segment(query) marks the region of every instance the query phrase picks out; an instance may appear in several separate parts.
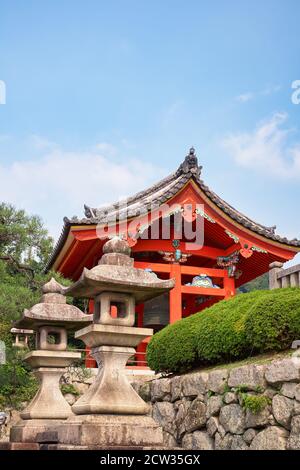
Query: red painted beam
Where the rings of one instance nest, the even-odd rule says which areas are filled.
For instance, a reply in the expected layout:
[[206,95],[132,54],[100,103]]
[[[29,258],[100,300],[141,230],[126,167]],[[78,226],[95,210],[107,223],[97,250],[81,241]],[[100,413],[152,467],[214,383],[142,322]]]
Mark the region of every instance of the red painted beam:
[[72,233],[75,239],[81,241],[95,240],[100,238],[97,235],[96,228],[89,228],[91,229],[81,230],[72,229]]
[[69,260],[71,258],[72,258],[80,242],[79,241],[75,239],[72,243],[69,249],[64,258],[59,266],[57,270],[59,272],[64,273],[64,268]]
[[151,269],[155,272],[168,273],[170,273],[171,267],[171,265],[169,264],[158,263],[144,262],[135,261],[133,265],[137,268],[144,269]]
[[103,241],[99,239],[97,239],[91,249],[87,251],[86,255],[81,259],[77,266],[76,270],[75,270],[73,275],[74,279],[78,279],[82,272],[84,267],[87,267],[89,262],[91,261],[92,257],[96,255],[96,253],[99,253],[99,259],[100,257],[101,251],[102,249]]
[[191,275],[195,276],[200,274],[198,273],[205,274],[211,277],[224,277],[227,275],[227,271],[223,269],[207,268],[188,266],[181,266],[181,273],[187,275]]
[[[169,251],[173,252],[174,248],[171,240],[145,240],[139,239],[136,245],[131,248],[133,253],[137,252],[150,251],[156,252],[161,251]],[[186,242],[182,242],[180,247],[183,252],[189,253],[194,256],[205,257],[215,259],[219,256],[224,256],[227,254],[224,250],[208,246],[200,246],[193,244],[195,249],[189,251],[186,247],[187,243]]]
[[183,285],[181,288],[181,292],[184,294],[203,295],[221,297],[225,297],[226,294],[225,289],[209,288],[205,288],[193,286],[187,286]]

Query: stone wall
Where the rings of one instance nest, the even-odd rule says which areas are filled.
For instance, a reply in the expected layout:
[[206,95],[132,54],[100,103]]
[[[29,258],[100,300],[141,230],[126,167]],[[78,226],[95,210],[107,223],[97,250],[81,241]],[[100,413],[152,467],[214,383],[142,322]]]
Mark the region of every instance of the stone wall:
[[[70,405],[73,405],[89,388],[94,381],[98,371],[98,369],[89,369],[73,367],[69,367],[64,375],[62,376],[61,381],[62,390],[65,398]],[[28,404],[27,402],[23,402],[19,410],[9,407],[4,408],[0,407],[0,443],[9,442],[10,428],[20,420],[20,411],[25,408]],[[150,380],[154,375],[142,375],[137,377],[133,375],[129,375],[130,382],[135,381],[135,387],[137,387],[145,382]]]
[[[150,414],[163,427],[165,443],[168,448],[201,449],[224,449],[241,450],[256,449],[260,450],[285,449],[300,449],[300,358],[287,357],[264,365],[254,364],[228,369],[224,368],[203,372],[196,372],[169,378],[152,379],[148,376],[140,377],[138,381],[134,377],[130,377],[130,381],[135,380],[132,385],[142,398],[150,404]],[[67,401],[72,405],[89,387],[95,377],[95,371],[91,371],[87,374],[74,369],[65,374],[62,382],[73,385],[75,393],[64,394]],[[10,426],[19,420],[19,413],[13,410],[6,410],[9,419],[0,426],[0,442],[8,440]]]
[[163,427],[166,445],[170,447],[181,447],[187,449],[196,449],[269,450],[300,449],[300,359],[288,357],[265,365],[247,365],[229,370],[225,368],[208,372],[198,372],[170,378],[159,378],[143,384],[135,384],[135,388],[142,397],[151,404],[151,413],[155,420]]

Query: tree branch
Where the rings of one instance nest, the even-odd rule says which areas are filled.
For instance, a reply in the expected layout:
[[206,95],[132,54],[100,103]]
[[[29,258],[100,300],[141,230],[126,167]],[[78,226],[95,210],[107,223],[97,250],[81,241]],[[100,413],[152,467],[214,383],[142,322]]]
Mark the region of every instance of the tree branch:
[[31,280],[33,281],[35,276],[35,272],[34,269],[29,266],[18,262],[13,256],[9,255],[2,255],[1,257],[0,255],[0,260],[2,260],[11,264],[17,269],[17,271],[21,273],[25,271],[26,273],[30,273]]

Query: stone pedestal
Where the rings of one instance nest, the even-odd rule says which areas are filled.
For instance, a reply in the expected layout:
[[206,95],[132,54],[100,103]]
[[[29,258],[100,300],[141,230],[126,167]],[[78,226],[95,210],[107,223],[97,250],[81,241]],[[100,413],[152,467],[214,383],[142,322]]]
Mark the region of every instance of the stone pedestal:
[[128,414],[147,414],[148,410],[148,406],[139,396],[132,387],[125,373],[125,366],[128,359],[135,353],[135,349],[128,347],[103,346],[92,349],[92,356],[96,359],[99,368],[99,372],[94,382],[89,389],[72,407],[72,411],[76,414],[99,414],[103,413]]
[[283,267],[283,263],[279,262],[274,262],[269,265],[270,270],[269,271],[269,289],[271,290],[279,288],[281,288],[281,281],[277,278],[278,274],[282,271]]
[[71,414],[71,408],[63,396],[60,390],[59,381],[64,372],[66,367],[76,360],[80,358],[80,353],[65,351],[51,351],[40,350],[36,351],[32,351],[25,356],[25,360],[34,368],[34,373],[38,378],[40,382],[40,387],[37,393],[26,409],[22,411],[21,418],[26,420],[37,419],[67,419]]
[[64,368],[39,368],[33,371],[40,382],[40,388],[39,390],[27,408],[19,414],[23,420],[35,419],[66,419],[71,413],[70,407],[61,393],[59,386],[59,381],[65,370]]
[[145,338],[153,334],[151,329],[129,327],[114,325],[93,324],[75,333],[76,338],[82,339],[88,347],[92,347],[91,354],[96,360],[98,364],[98,374],[94,382],[89,389],[72,407],[72,411],[77,415],[88,414],[105,414],[107,413],[140,415],[147,414],[148,410],[148,406],[139,396],[132,387],[125,373],[125,367],[128,360],[135,352],[134,346],[138,344]]
[[62,420],[48,419],[31,419],[29,420],[23,420],[19,422],[11,428],[10,433],[10,442],[17,443],[35,443],[44,442],[46,437],[48,442],[57,442],[58,438],[58,430],[62,424]]
[[33,368],[33,372],[38,378],[40,383],[40,387],[37,393],[30,403],[20,414],[22,420],[12,427],[10,433],[10,441],[15,443],[42,442],[46,439],[49,442],[57,442],[57,431],[62,422],[72,415],[71,408],[61,393],[59,382],[62,375],[70,364],[81,357],[80,353],[68,351],[56,351],[39,350],[29,352],[24,358]]
[[153,329],[139,328],[128,326],[95,323],[76,332],[75,337],[84,341],[87,346],[91,348],[91,355],[96,359],[98,366],[98,374],[94,382],[86,393],[72,406],[72,410],[77,416],[69,417],[60,427],[58,433],[59,448],[88,448],[98,449],[117,448],[155,448],[163,446],[163,439],[162,428],[149,416],[144,416],[149,412],[149,407],[133,389],[126,375],[125,368],[128,359],[135,354],[135,347],[144,339],[153,334]]
[[107,414],[105,415],[84,415],[71,417],[60,426],[58,432],[58,440],[61,445],[86,446],[102,448],[115,447],[122,447],[126,448],[137,447],[159,447],[163,445],[163,436],[162,429],[150,416],[136,416]]

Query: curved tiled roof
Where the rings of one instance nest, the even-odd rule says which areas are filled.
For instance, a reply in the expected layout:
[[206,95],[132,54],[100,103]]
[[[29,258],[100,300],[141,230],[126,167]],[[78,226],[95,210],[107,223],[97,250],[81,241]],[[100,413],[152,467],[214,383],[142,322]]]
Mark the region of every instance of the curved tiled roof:
[[289,240],[285,237],[281,237],[275,233],[276,226],[270,227],[265,226],[254,221],[234,208],[234,207],[227,203],[208,187],[200,177],[202,168],[198,164],[194,149],[191,148],[183,163],[179,166],[178,170],[147,189],[137,193],[131,197],[122,201],[100,208],[95,208],[85,205],[85,218],[72,217],[71,219],[65,217],[63,230],[52,255],[47,265],[47,269],[51,267],[66,239],[71,225],[93,225],[101,223],[108,223],[117,220],[123,220],[137,215],[139,208],[150,210],[153,205],[158,206],[166,202],[177,194],[189,180],[193,179],[206,196],[219,208],[232,219],[248,229],[271,240],[288,245],[292,247],[300,247],[300,240],[295,239]]

